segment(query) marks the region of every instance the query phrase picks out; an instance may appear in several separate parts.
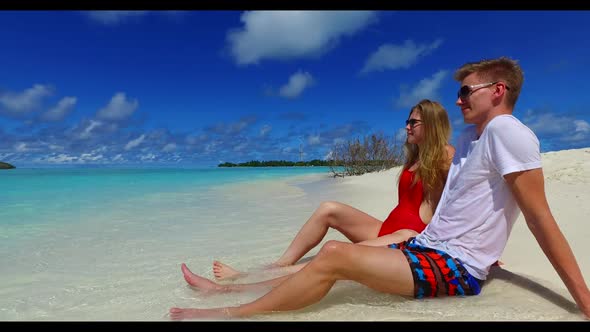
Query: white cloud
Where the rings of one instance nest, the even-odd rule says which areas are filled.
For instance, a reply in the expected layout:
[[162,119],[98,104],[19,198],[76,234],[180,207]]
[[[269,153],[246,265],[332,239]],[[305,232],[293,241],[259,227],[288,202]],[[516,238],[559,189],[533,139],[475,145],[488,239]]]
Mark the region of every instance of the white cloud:
[[79,161],[84,162],[90,161],[91,162],[95,162],[100,160],[103,159],[103,155],[102,154],[96,155],[92,153],[84,153],[80,155],[79,160]]
[[307,140],[308,144],[311,145],[316,145],[321,143],[320,135],[310,135]]
[[197,137],[193,136],[186,136],[185,141],[187,144],[192,145],[197,144],[199,141]]
[[77,101],[77,97],[65,97],[59,101],[57,105],[40,116],[43,121],[59,121],[63,119],[73,108]]
[[179,163],[180,162],[184,159],[181,155],[177,154],[174,154],[169,160],[173,162]]
[[123,120],[127,118],[132,115],[134,111],[138,108],[138,102],[136,99],[132,100],[127,100],[125,93],[117,92],[112,98],[107,106],[99,110],[97,114],[97,118],[105,120],[114,121],[118,121]]
[[175,150],[176,150],[177,146],[175,143],[169,143],[163,147],[162,151],[165,152],[171,152]]
[[[571,135],[567,132],[563,134],[562,140],[568,142],[577,142],[588,141],[590,144],[590,125],[587,121],[581,120],[574,120],[573,122],[575,129],[574,133]],[[562,119],[563,122],[563,118]]]
[[534,131],[538,135],[559,135],[563,133],[568,132],[571,130],[572,119],[571,118],[566,121],[563,116],[559,116],[553,113],[536,113],[532,110],[528,110],[524,120],[529,128]]
[[156,155],[152,153],[147,153],[149,154],[142,155],[140,156],[140,160],[143,161],[152,161],[156,159]]
[[373,71],[393,70],[402,68],[406,69],[409,68],[417,62],[420,58],[425,56],[440,46],[442,43],[442,39],[438,39],[430,44],[423,44],[417,45],[411,40],[406,40],[404,44],[400,45],[390,44],[385,44],[379,47],[377,51],[370,55],[360,73],[367,73]]
[[23,153],[21,152],[26,152],[31,151],[27,146],[27,144],[23,142],[18,142],[14,144],[14,149],[18,152]]
[[123,158],[122,154],[118,154],[112,158],[113,163],[114,162],[118,161],[120,162],[125,161],[124,156]]
[[221,145],[221,142],[217,140],[214,140],[205,145],[205,152],[208,153],[213,153],[217,151],[217,147]]
[[448,72],[447,70],[440,70],[431,77],[423,79],[412,89],[410,91],[406,91],[402,90],[399,97],[395,103],[397,107],[401,107],[406,108],[413,106],[418,102],[423,99],[438,99],[438,91],[444,78],[447,76]]
[[240,20],[244,23],[243,28],[230,31],[227,36],[233,56],[237,64],[244,65],[256,63],[263,59],[288,59],[317,56],[325,52],[336,44],[342,36],[350,36],[361,30],[376,20],[376,13],[371,11],[251,11],[243,13]]
[[295,98],[299,96],[305,89],[313,84],[314,80],[311,74],[308,72],[299,71],[290,76],[288,83],[280,88],[279,95],[286,98]]
[[571,116],[562,114],[545,112],[541,113],[529,109],[524,116],[523,121],[539,138],[548,137],[552,137],[562,142],[577,143],[584,141],[590,141],[590,124],[584,120],[576,120]]
[[64,150],[64,147],[60,145],[57,145],[49,143],[48,146],[50,150],[55,151],[57,150],[62,151]]
[[141,144],[144,140],[145,138],[145,134],[142,134],[141,136],[133,140],[129,141],[126,145],[124,149],[127,150],[133,149],[134,148]]
[[98,153],[103,153],[107,152],[107,147],[105,146],[101,146],[91,151],[91,153],[95,154]]
[[79,139],[85,139],[89,138],[91,134],[94,129],[101,126],[102,124],[102,122],[93,120],[89,120],[89,124],[79,135]]
[[187,135],[185,139],[185,142],[190,145],[196,145],[203,142],[207,141],[209,138],[210,137],[206,134],[201,134],[197,136],[193,135]]
[[248,123],[250,122],[243,120],[240,121],[235,123],[232,123],[229,127],[228,133],[230,134],[234,134],[239,133],[250,124]]
[[590,124],[587,122],[583,120],[576,120],[572,123],[574,123],[576,132],[590,133]]
[[15,142],[13,145],[14,152],[15,151],[19,153],[38,152],[45,149],[44,145],[46,145],[45,143],[37,141],[38,142]]
[[86,13],[90,18],[96,21],[105,25],[115,25],[131,18],[144,16],[149,12],[145,11],[115,11],[104,10],[100,11],[91,11]]
[[561,141],[567,142],[574,143],[585,141],[589,142],[590,144],[590,135],[586,132],[576,132],[573,134],[574,135],[561,137]]
[[78,157],[69,155],[67,154],[60,154],[56,156],[48,156],[44,161],[51,163],[63,163],[74,162],[78,161]]
[[260,130],[260,136],[263,137],[267,135],[272,129],[272,126],[268,125],[263,125],[261,129]]
[[8,92],[4,93],[0,93],[0,106],[2,106],[3,110],[11,114],[16,115],[27,114],[39,107],[42,101],[42,99],[53,94],[52,88],[51,87],[39,84],[35,84],[32,88],[27,89],[20,93],[14,93]]
[[333,145],[340,145],[345,143],[347,141],[343,138],[334,138],[333,141]]
[[15,154],[13,153],[0,153],[0,160],[4,160],[13,155]]
[[246,142],[241,142],[243,143],[239,143],[239,144],[234,146],[233,150],[237,152],[237,151],[241,151],[248,147],[248,143]]

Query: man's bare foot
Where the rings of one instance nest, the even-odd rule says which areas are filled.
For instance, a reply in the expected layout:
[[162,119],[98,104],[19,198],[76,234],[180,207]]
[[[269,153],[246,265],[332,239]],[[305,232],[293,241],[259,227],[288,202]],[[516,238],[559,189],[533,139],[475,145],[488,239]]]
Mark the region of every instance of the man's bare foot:
[[231,267],[216,260],[213,263],[213,271],[214,275],[217,280],[231,280],[246,276],[247,274],[236,270]]
[[230,318],[233,316],[230,308],[203,309],[183,308],[178,308],[174,307],[169,310],[171,320],[178,320],[198,318]]
[[223,291],[223,286],[219,285],[212,281],[206,278],[197,275],[191,272],[184,262],[181,267],[183,274],[184,278],[189,285],[205,291]]

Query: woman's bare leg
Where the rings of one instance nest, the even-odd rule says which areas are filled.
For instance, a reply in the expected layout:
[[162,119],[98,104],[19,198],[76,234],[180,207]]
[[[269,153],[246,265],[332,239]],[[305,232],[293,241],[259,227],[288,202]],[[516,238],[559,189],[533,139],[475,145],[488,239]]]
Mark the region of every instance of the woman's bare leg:
[[[234,269],[230,266],[222,263],[218,261],[214,261],[213,265],[213,269],[214,275],[217,280],[234,280],[243,277],[251,275],[259,275],[264,277],[281,275],[285,275],[292,274],[302,269],[308,262],[304,262],[298,263],[294,265],[282,266],[271,266],[259,271],[249,272],[242,272]],[[316,257],[313,256],[309,258]]]
[[[411,237],[416,236],[418,233],[413,230],[407,229],[402,229],[390,234],[384,235],[380,237],[359,242],[356,244],[370,246],[386,246],[392,243],[399,243],[407,240]],[[264,272],[282,275],[292,274],[300,270],[307,265],[309,261],[303,262],[297,264],[280,267],[273,267],[269,268]],[[249,275],[246,273],[237,271],[231,267],[215,260],[214,265],[214,272],[215,270],[215,264],[218,264],[218,269],[226,269],[235,273],[234,278]],[[312,256],[311,259],[316,256]]]
[[237,270],[230,266],[214,259],[213,264],[213,268],[212,268],[214,276],[218,280],[233,280],[238,278],[247,276],[249,273],[244,272]]
[[329,228],[336,229],[354,243],[376,238],[383,221],[381,221],[351,206],[342,203],[331,201],[321,203],[319,207],[301,229],[283,254],[274,264],[278,266],[292,265],[322,241]]
[[304,268],[292,275],[274,279],[281,282],[268,293],[255,301],[235,307],[230,307],[207,309],[192,309],[170,308],[171,319],[239,317],[243,317],[275,311],[286,311],[300,309],[317,302],[325,296],[337,280],[354,280],[378,291],[394,294],[409,296],[413,295],[414,285],[412,274],[408,262],[400,250],[383,247],[375,247],[351,244],[337,241],[328,241],[317,256]]
[[260,282],[244,284],[234,284],[222,285],[208,279],[195,274],[183,263],[181,266],[182,273],[186,281],[189,285],[202,291],[212,293],[241,292],[251,290],[255,290],[275,287],[276,286],[289,277],[287,276],[280,277]]
[[[383,222],[347,204],[331,201],[321,203],[301,229],[281,257],[267,268],[288,266],[293,264],[321,242],[329,228],[336,229],[354,243],[376,238]],[[219,280],[228,279],[244,276],[248,273],[241,272],[219,262],[214,262],[213,269],[215,277]]]

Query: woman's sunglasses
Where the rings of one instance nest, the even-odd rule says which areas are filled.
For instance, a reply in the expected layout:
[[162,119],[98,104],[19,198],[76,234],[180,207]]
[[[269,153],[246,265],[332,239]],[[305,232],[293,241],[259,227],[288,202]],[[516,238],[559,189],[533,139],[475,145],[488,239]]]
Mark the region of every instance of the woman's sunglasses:
[[412,128],[418,123],[422,122],[421,120],[415,119],[409,119],[405,121],[406,126],[408,125]]

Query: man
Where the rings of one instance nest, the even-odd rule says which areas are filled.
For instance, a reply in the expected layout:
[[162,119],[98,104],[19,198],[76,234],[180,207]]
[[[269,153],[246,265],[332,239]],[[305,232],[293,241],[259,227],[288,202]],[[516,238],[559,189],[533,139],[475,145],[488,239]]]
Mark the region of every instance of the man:
[[408,241],[388,247],[373,247],[334,241],[327,242],[316,257],[302,270],[294,274],[251,285],[220,285],[192,273],[183,265],[184,278],[193,286],[203,289],[221,291],[237,291],[260,286],[274,287],[269,293],[252,302],[235,307],[207,309],[170,309],[171,319],[229,317],[241,317],[273,311],[296,310],[317,302],[327,293],[337,280],[353,280],[379,291],[419,298],[446,295],[478,295],[491,265],[497,261],[505,247],[513,224],[521,210],[532,233],[585,316],[590,318],[590,293],[568,243],[551,214],[544,192],[544,181],[538,140],[533,132],[512,115],[523,81],[523,72],[516,62],[506,57],[466,64],[456,71],[455,79],[462,82],[456,103],[461,109],[465,122],[470,125],[459,138],[456,152],[440,202],[430,223],[422,233]]

